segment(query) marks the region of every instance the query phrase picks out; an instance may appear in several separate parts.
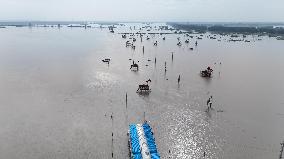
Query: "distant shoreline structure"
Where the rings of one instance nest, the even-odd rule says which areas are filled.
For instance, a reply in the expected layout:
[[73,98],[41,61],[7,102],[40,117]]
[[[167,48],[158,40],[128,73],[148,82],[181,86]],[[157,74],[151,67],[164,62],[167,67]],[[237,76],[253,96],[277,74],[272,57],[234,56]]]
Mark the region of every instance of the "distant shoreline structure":
[[275,37],[276,36],[283,36],[284,34],[284,23],[167,23],[167,25],[169,25],[179,30],[183,30],[191,32],[196,32],[201,33],[210,32],[220,34],[258,34],[271,36]]
[[108,21],[42,21],[38,20],[32,21],[26,20],[20,21],[22,20],[17,21],[1,20],[0,21],[0,26],[4,26],[5,25],[9,26],[16,25],[29,26],[30,24],[35,25],[45,25],[43,24],[50,25],[55,25],[59,24],[63,25],[76,24],[87,24],[92,23],[106,25],[116,25],[122,23],[161,23],[172,24],[191,25],[200,25],[205,26],[203,25],[210,26],[214,25],[231,26],[241,26],[245,27],[246,26],[250,27],[253,26],[257,27],[270,26],[280,26],[284,27],[284,22],[205,22],[184,22],[156,21]]
[[0,26],[4,27],[5,26],[25,27],[34,26],[42,26],[47,25],[45,26],[52,25],[67,25],[65,26],[72,25],[77,25],[75,26],[81,25],[83,26],[87,24],[91,24],[108,25],[119,25],[119,23],[117,22],[109,22],[97,21],[99,22],[91,21],[0,21]]
[[203,33],[210,32],[214,34],[239,34],[250,35],[254,34],[261,35],[266,35],[270,37],[277,37],[278,40],[284,40],[284,22],[123,22],[115,21],[117,22],[105,21],[0,21],[0,28],[13,27],[57,27],[59,28],[63,26],[71,27],[71,28],[75,27],[88,28],[97,27],[102,28],[111,26],[114,27],[119,25],[123,25],[129,23],[140,23],[144,24],[159,23],[163,23],[167,25],[172,27],[173,29],[178,30],[174,33],[180,33],[180,30],[182,30],[186,33]]

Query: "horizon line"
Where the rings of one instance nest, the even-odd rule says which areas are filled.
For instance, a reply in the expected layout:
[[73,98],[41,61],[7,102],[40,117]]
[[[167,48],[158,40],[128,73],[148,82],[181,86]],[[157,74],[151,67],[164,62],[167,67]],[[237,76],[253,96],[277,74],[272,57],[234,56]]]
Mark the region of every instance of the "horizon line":
[[209,21],[211,20],[205,21],[192,21],[188,20],[188,21],[183,20],[179,21],[154,21],[156,20],[150,21],[152,20],[148,21],[136,20],[138,21],[132,20],[0,20],[0,24],[2,22],[98,22],[115,23],[283,23],[284,25],[284,21]]

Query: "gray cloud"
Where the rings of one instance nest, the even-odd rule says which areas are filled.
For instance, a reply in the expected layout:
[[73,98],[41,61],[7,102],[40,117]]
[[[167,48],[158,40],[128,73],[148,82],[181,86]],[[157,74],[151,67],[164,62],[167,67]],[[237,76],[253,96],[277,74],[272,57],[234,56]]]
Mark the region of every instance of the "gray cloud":
[[142,21],[280,21],[284,21],[284,0],[217,0],[0,0],[0,20],[93,20]]

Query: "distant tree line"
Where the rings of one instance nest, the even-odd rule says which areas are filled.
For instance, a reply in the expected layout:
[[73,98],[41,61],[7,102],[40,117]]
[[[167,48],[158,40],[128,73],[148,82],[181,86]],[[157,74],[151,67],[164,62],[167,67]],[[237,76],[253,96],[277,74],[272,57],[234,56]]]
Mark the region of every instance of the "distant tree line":
[[278,27],[274,28],[273,26],[253,27],[247,27],[227,26],[215,25],[197,24],[186,24],[172,23],[168,23],[168,24],[177,29],[182,30],[191,31],[195,31],[201,33],[207,32],[207,31],[219,33],[233,33],[252,34],[262,34],[264,33],[269,34],[280,35],[284,35],[284,28]]
[[208,31],[208,26],[204,25],[199,25],[195,24],[197,25],[189,24],[185,24],[171,23],[167,23],[170,25],[175,28],[180,30],[193,31],[200,32],[200,33]]

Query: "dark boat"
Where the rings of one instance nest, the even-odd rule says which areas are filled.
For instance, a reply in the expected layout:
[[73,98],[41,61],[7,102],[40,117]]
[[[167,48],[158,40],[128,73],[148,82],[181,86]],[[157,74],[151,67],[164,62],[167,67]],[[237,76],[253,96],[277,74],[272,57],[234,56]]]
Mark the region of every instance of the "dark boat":
[[108,58],[104,59],[101,61],[105,62],[109,63],[110,61],[110,59]]
[[213,72],[213,68],[212,70],[209,66],[206,70],[200,71],[200,74],[202,77],[206,77],[211,78]]

